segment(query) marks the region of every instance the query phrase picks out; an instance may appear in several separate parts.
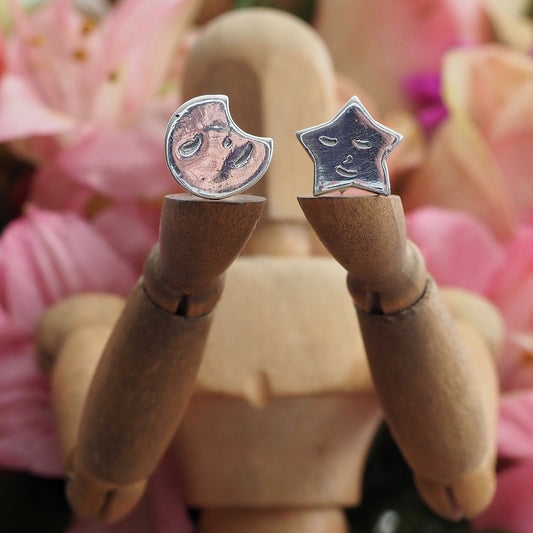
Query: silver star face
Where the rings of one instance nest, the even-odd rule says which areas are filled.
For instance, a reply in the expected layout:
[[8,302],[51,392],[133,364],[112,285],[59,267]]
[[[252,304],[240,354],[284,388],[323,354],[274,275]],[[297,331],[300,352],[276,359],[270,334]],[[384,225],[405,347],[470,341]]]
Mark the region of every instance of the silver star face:
[[230,114],[228,97],[224,95],[206,95],[191,99],[178,108],[170,119],[165,136],[165,148],[167,164],[173,176],[182,187],[189,192],[198,196],[211,199],[221,199],[243,191],[257,182],[266,171],[271,160],[273,148],[273,139],[253,136],[242,131],[233,120]]
[[355,187],[386,195],[390,195],[390,184],[386,158],[402,139],[401,135],[374,120],[358,98],[353,96],[343,107],[331,121],[297,132],[297,136],[314,161],[314,195],[319,195],[336,190],[342,190]]

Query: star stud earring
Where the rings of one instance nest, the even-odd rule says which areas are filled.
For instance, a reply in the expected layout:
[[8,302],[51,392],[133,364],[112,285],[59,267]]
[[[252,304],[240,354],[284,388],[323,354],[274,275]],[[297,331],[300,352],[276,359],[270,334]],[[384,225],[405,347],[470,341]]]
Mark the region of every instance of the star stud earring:
[[165,138],[165,148],[167,164],[174,178],[186,191],[201,197],[211,199],[221,199],[246,190],[258,181],[266,171],[272,158],[273,140],[248,134],[239,128],[230,115],[228,97],[224,95],[206,95],[191,99],[176,110],[169,121]]
[[334,191],[356,187],[380,194],[390,195],[390,184],[386,158],[402,139],[401,135],[374,120],[358,98],[353,96],[342,108],[331,121],[295,133],[314,162],[314,195],[319,195]]

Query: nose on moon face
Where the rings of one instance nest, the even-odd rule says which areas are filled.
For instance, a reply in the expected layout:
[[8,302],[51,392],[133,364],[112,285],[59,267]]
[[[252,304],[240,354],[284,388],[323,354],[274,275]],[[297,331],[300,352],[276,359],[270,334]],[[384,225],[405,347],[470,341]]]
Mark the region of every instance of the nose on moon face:
[[228,136],[226,136],[223,141],[222,144],[222,145],[225,149],[229,149],[232,147],[233,143],[230,137]]
[[177,151],[180,156],[184,158],[189,158],[196,154],[200,149],[203,143],[203,137],[201,133],[196,133],[192,139],[186,141],[179,145]]

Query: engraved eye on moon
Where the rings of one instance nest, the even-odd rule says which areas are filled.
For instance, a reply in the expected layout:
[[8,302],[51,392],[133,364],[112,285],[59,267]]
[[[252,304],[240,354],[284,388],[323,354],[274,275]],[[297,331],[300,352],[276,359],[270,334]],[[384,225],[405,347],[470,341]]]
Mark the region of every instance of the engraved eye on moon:
[[165,151],[167,164],[172,175],[185,190],[200,197],[212,199],[222,199],[241,192],[255,184],[265,173],[271,161],[273,148],[273,139],[250,135],[239,128],[230,115],[228,97],[224,95],[206,95],[194,98],[185,103],[177,109],[170,119],[165,136]]
[[199,150],[201,146],[203,141],[203,137],[201,133],[198,133],[194,135],[193,139],[183,142],[178,148],[179,153],[183,158],[191,157],[196,154]]
[[381,194],[390,194],[390,184],[386,158],[402,139],[401,135],[374,120],[358,98],[353,96],[342,108],[331,121],[297,132],[296,135],[314,162],[314,194],[318,195],[337,190],[343,190],[355,187]]

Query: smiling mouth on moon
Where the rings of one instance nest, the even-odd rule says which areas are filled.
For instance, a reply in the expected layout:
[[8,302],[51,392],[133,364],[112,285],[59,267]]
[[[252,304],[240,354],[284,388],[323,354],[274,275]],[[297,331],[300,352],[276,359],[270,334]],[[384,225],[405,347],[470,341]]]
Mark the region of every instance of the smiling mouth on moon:
[[347,169],[341,165],[339,165],[335,167],[335,169],[336,173],[345,178],[353,178],[358,174],[358,170],[356,169],[352,169],[354,170]]
[[253,144],[249,141],[242,146],[235,148],[231,155],[227,159],[229,167],[233,169],[241,168],[246,165],[249,161],[251,157],[254,150]]

